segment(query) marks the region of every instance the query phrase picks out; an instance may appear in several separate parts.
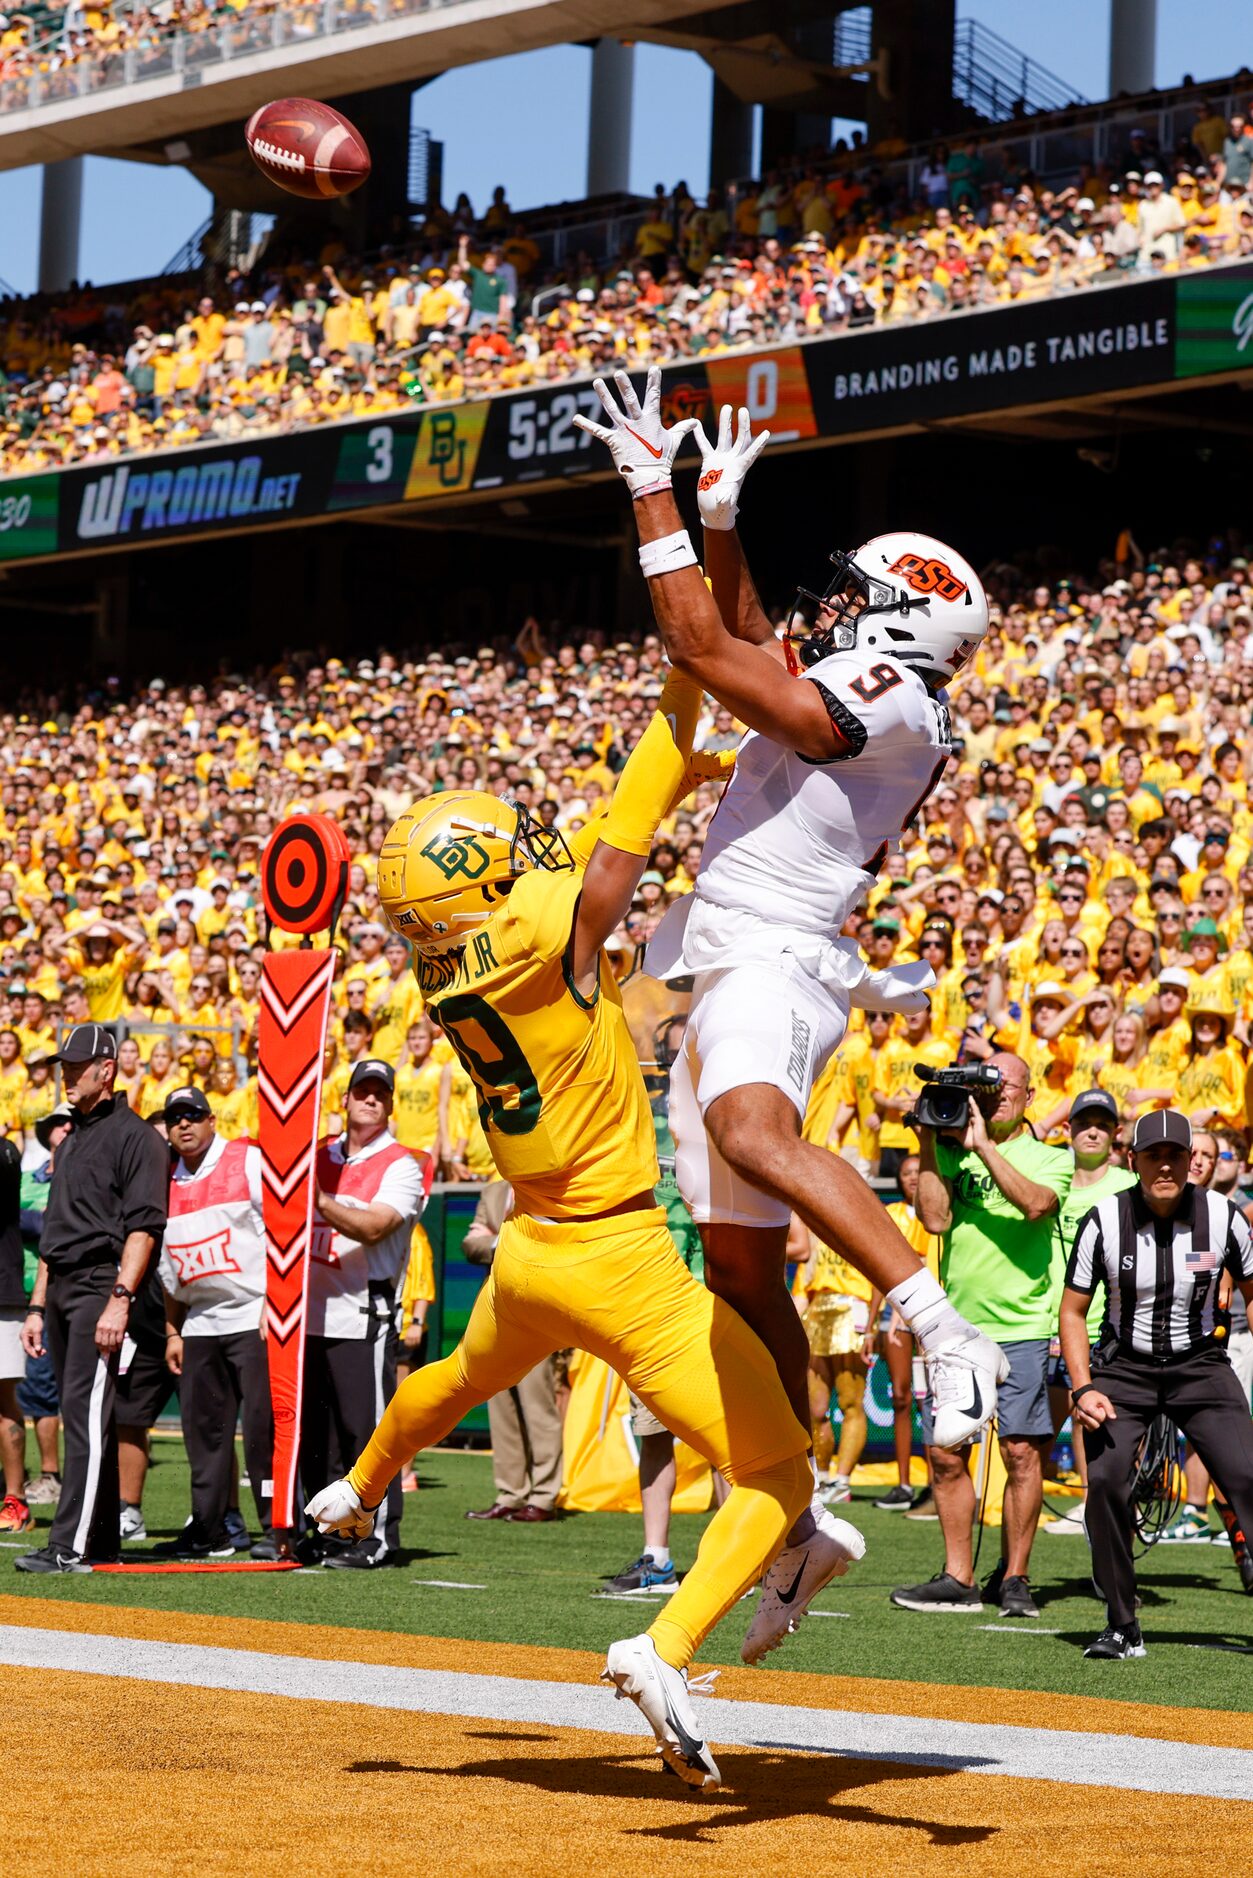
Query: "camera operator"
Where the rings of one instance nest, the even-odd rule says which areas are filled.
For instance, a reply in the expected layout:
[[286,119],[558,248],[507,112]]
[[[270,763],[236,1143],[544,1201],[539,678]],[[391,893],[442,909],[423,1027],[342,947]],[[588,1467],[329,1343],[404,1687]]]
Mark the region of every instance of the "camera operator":
[[[1107,1600],[1108,1625],[1084,1654],[1119,1661],[1146,1654],[1135,1610],[1131,1507],[1136,1447],[1151,1422],[1163,1412],[1192,1440],[1244,1533],[1253,1533],[1253,1424],[1234,1372],[1215,1331],[1220,1327],[1219,1294],[1225,1272],[1230,1272],[1248,1308],[1253,1308],[1253,1234],[1241,1214],[1224,1197],[1195,1188],[1188,1179],[1192,1142],[1191,1123],[1179,1111],[1165,1109],[1140,1116],[1132,1138],[1132,1164],[1138,1185],[1100,1201],[1085,1218],[1067,1268],[1060,1315],[1062,1350],[1072,1379],[1073,1410],[1085,1429],[1088,1470],[1088,1529],[1095,1577]],[[1098,1350],[1090,1354],[1085,1320],[1093,1291],[1103,1279],[1108,1300],[1106,1324]]]
[[[1005,1616],[1038,1616],[1028,1585],[1029,1555],[1043,1500],[1043,1463],[1054,1439],[1047,1385],[1060,1205],[1069,1191],[1074,1166],[1068,1152],[1038,1142],[1025,1118],[1033,1094],[1027,1064],[1014,1053],[997,1052],[987,1066],[1000,1072],[1000,1085],[968,1099],[965,1126],[941,1132],[919,1120],[920,1168],[916,1207],[925,1228],[941,1237],[941,1280],[959,1311],[1002,1348],[1009,1370],[998,1391],[998,1439],[1007,1474],[1001,1536],[1002,1558],[984,1590]],[[945,1567],[926,1584],[897,1588],[891,1602],[915,1611],[978,1611],[983,1602],[973,1578],[972,1539],[975,1499],[966,1450],[950,1452],[931,1447],[934,1494],[945,1543]]]

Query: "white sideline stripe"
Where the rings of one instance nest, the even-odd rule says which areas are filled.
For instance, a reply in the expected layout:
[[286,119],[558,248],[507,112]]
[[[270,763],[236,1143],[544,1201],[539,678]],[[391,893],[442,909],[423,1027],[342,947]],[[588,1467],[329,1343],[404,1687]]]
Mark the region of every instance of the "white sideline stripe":
[[431,1580],[415,1580],[414,1583],[418,1585],[439,1588],[483,1590],[489,1588],[484,1584],[459,1581]]
[[985,1624],[976,1627],[979,1631],[1022,1636],[1048,1637],[1063,1634],[1057,1629],[1025,1628],[1020,1625],[1000,1624]]
[[[1141,1737],[799,1707],[710,1697],[697,1710],[714,1744],[811,1752],[984,1774],[1212,1798],[1253,1800],[1253,1750],[1212,1747]],[[0,1666],[86,1674],[468,1718],[649,1737],[651,1732],[632,1703],[611,1702],[608,1690],[592,1685],[388,1666],[0,1625]],[[1118,1688],[1130,1694],[1134,1673],[1122,1671]]]

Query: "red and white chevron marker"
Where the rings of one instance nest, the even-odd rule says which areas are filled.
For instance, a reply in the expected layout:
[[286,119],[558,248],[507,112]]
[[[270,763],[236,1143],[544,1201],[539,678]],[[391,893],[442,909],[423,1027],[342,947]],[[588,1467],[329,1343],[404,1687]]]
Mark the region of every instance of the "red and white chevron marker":
[[259,1022],[259,1115],[267,1257],[266,1330],[271,1396],[274,1410],[273,1523],[275,1530],[293,1528],[302,1400],[304,1338],[314,1201],[313,1169],[320,1130],[322,1071],[336,959],[333,949],[269,952],[264,959]]
[[[295,1498],[302,1404],[304,1344],[325,1049],[337,956],[332,939],[347,884],[349,850],[342,830],[325,816],[299,813],[282,822],[267,844],[261,863],[262,896],[270,923],[307,936],[302,949],[267,953],[263,963],[258,1038],[259,1142],[261,1150],[267,1259],[265,1323],[274,1421],[273,1526],[280,1546],[289,1545],[296,1520]],[[313,948],[309,935],[326,934],[328,944]]]

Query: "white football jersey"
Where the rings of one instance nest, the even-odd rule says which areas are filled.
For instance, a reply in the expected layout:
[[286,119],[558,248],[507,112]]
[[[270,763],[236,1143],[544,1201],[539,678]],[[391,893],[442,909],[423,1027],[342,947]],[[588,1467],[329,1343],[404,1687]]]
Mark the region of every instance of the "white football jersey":
[[849,746],[848,754],[825,761],[807,758],[756,732],[748,732],[739,749],[734,773],[708,830],[696,887],[697,897],[722,908],[748,913],[768,922],[834,938],[938,782],[952,747],[945,695],[934,697],[909,667],[872,651],[853,650],[833,654],[813,665],[798,681],[818,684],[836,726]]

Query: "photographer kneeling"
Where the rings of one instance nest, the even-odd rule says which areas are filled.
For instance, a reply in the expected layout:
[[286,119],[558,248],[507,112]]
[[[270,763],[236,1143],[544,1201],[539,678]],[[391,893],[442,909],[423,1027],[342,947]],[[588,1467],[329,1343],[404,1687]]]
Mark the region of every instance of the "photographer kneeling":
[[[999,1082],[966,1093],[965,1123],[939,1129],[927,1123],[928,1100],[924,1094],[915,1122],[920,1144],[920,1171],[915,1206],[925,1228],[941,1237],[940,1279],[959,1311],[1002,1348],[1010,1369],[998,1392],[998,1440],[1006,1470],[1000,1562],[985,1586],[985,1594],[1007,1616],[1038,1616],[1028,1583],[1030,1553],[1043,1498],[1043,1464],[1054,1438],[1047,1386],[1059,1207],[1069,1190],[1074,1165],[1068,1152],[1039,1142],[1024,1118],[1033,1096],[1027,1063],[1010,1052],[997,1052],[984,1067],[999,1071]],[[968,1468],[969,1448],[953,1452],[931,1448],[934,1494],[945,1544],[945,1568],[925,1584],[896,1589],[891,1602],[919,1612],[979,1611],[983,1601],[973,1578],[972,1537],[976,1492]]]
[[[1253,1308],[1253,1234],[1241,1213],[1225,1197],[1189,1184],[1192,1125],[1178,1110],[1149,1111],[1137,1121],[1131,1143],[1136,1186],[1101,1200],[1084,1218],[1068,1264],[1060,1314],[1061,1347],[1071,1377],[1074,1414],[1085,1430],[1088,1472],[1087,1527],[1095,1579],[1107,1601],[1108,1626],[1084,1654],[1092,1658],[1122,1660],[1146,1655],[1135,1609],[1131,1511],[1139,1440],[1157,1416],[1164,1413],[1191,1440],[1245,1533],[1253,1533],[1253,1429],[1246,1401],[1223,1346],[1215,1339],[1222,1275],[1229,1270],[1248,1308]],[[1090,1356],[1086,1320],[1092,1293],[1103,1278],[1108,1302],[1101,1343]]]

